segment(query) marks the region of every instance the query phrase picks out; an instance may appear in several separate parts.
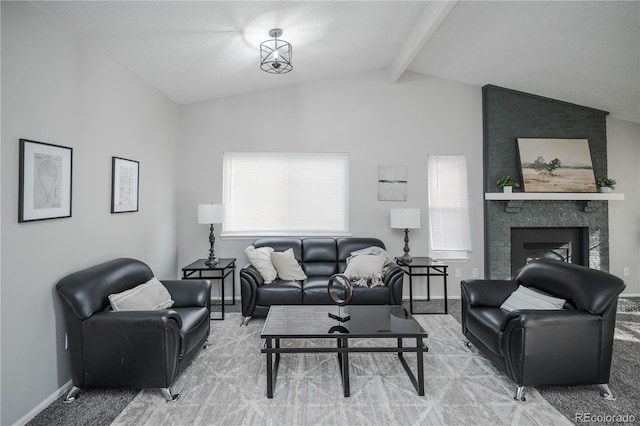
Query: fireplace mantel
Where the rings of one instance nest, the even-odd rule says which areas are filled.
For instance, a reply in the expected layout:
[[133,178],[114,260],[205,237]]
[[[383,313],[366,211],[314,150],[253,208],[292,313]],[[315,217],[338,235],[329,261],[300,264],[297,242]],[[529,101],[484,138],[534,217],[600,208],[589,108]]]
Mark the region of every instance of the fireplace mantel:
[[534,200],[560,200],[558,201],[571,200],[598,201],[614,201],[624,200],[624,193],[535,193],[517,192],[509,193],[497,192],[495,193],[485,193],[485,200],[519,201]]

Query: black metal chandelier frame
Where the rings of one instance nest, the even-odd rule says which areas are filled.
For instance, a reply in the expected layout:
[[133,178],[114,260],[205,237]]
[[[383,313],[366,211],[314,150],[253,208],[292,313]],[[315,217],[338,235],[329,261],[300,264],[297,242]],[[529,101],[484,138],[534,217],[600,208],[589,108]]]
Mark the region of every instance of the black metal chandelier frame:
[[265,72],[277,74],[289,73],[293,68],[291,61],[292,55],[292,48],[291,44],[283,40],[278,39],[282,34],[282,29],[273,29],[269,31],[269,35],[273,38],[265,41],[260,44],[260,68]]

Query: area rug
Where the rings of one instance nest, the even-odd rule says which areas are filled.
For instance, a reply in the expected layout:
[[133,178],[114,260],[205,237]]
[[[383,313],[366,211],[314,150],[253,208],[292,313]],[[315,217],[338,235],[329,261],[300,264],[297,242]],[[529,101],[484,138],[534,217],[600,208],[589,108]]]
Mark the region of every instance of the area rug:
[[[425,396],[419,396],[394,353],[359,353],[350,355],[351,397],[343,397],[339,369],[335,354],[282,354],[273,400],[266,398],[266,359],[260,352],[262,342],[259,336],[265,320],[252,320],[247,327],[240,327],[241,314],[228,314],[228,321],[213,323],[210,340],[212,346],[200,354],[175,383],[173,390],[181,393],[181,398],[173,404],[166,404],[158,390],[143,390],[111,424],[118,425],[366,425],[431,425],[446,424],[562,425],[572,423],[551,405],[534,388],[528,389],[526,403],[517,403],[512,399],[515,389],[514,384],[474,349],[464,347],[459,323],[450,315],[424,315],[416,318],[430,335],[427,341],[429,352],[424,356]],[[406,355],[409,365],[415,367],[415,358]]]

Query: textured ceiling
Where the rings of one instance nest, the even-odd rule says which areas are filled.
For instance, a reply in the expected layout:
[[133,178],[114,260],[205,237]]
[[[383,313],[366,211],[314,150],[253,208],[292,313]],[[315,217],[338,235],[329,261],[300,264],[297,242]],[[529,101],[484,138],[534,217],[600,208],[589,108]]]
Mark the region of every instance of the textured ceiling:
[[[283,1],[175,1],[40,1],[35,3],[63,22],[89,44],[110,56],[176,102],[185,104],[378,69],[392,69],[395,63],[406,62],[398,69],[400,74],[404,69],[479,86],[493,84],[609,111],[615,117],[640,123],[640,2],[604,1],[577,2],[479,1],[457,2],[449,14],[440,14],[444,21],[425,19],[434,2],[371,1]],[[268,31],[276,26],[285,30],[282,38],[293,45],[293,71],[283,75],[266,74],[259,69],[259,43],[268,38]]]

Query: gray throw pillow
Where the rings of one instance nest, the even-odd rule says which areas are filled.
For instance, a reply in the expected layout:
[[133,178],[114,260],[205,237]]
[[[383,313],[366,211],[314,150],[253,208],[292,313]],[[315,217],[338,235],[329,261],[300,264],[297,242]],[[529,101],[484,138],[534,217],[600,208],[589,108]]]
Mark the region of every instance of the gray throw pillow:
[[175,303],[171,298],[170,294],[161,282],[154,277],[145,283],[123,292],[109,295],[108,298],[114,311],[151,310],[160,310],[169,308]]
[[566,302],[565,299],[558,298],[544,294],[523,286],[519,286],[518,289],[511,294],[500,307],[502,309],[508,312],[519,310],[561,310]]
[[298,263],[291,248],[283,252],[271,252],[270,254],[272,263],[276,270],[278,276],[281,280],[290,281],[304,280],[308,278]]

